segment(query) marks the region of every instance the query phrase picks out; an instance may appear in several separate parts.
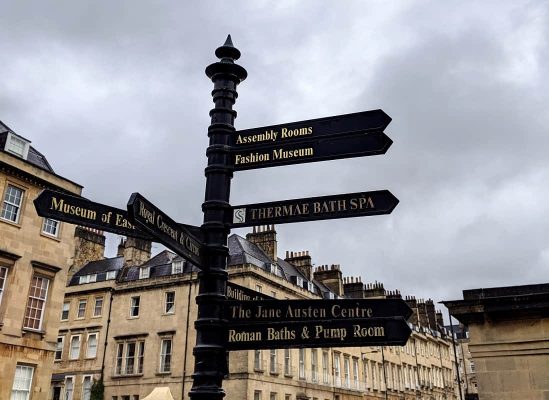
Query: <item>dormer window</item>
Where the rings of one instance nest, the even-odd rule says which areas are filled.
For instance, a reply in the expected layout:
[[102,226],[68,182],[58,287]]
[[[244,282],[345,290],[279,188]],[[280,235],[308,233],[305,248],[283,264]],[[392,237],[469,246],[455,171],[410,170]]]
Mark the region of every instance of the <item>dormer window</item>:
[[148,267],[141,267],[139,271],[139,279],[144,279],[149,278],[150,274],[150,268]]
[[172,274],[178,274],[183,273],[183,261],[176,261],[172,262]]
[[28,159],[27,158],[29,147],[29,142],[11,132],[8,132],[7,138],[5,146],[5,151],[9,152],[18,156],[24,159]]

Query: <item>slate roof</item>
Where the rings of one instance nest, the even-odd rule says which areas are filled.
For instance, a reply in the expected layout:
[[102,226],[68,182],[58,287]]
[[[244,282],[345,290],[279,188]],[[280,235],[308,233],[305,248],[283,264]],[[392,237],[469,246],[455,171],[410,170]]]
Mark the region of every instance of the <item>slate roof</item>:
[[[144,267],[149,267],[149,279],[157,277],[172,275],[172,262],[183,261],[183,273],[194,272],[200,272],[196,266],[168,250],[164,250],[142,265],[123,266],[124,261],[122,257],[109,258],[88,263],[73,276],[69,285],[70,286],[79,284],[79,277],[91,274],[97,274],[97,281],[105,280],[106,272],[114,270],[118,271],[116,278],[118,282],[126,282],[139,280],[139,270]],[[234,234],[228,238],[229,258],[228,265],[252,264],[266,271],[271,272],[272,261],[260,247],[238,235]],[[275,266],[278,270],[278,276],[295,284],[295,277],[300,277],[304,282],[307,290],[307,279],[295,266],[278,257]],[[320,295],[331,291],[319,281],[312,281],[315,288],[315,292]]]
[[123,282],[139,280],[139,270],[144,267],[149,267],[149,279],[152,278],[172,275],[172,262],[183,261],[183,273],[194,272],[198,272],[199,270],[196,266],[186,261],[181,257],[167,250],[164,250],[145,263],[139,266],[128,266],[124,268],[117,281]]
[[[39,152],[33,147],[29,145],[29,149],[26,161],[35,166],[49,172],[54,173],[53,169],[47,160],[44,155]],[[5,152],[5,146],[7,138],[9,132],[25,140],[30,143],[30,141],[17,134],[1,121],[0,122],[0,151]],[[13,155],[11,152],[7,154]]]
[[97,282],[106,280],[106,273],[109,271],[117,271],[117,275],[123,266],[124,260],[122,256],[119,257],[107,258],[101,260],[95,261],[90,262],[85,265],[78,271],[74,274],[68,286],[73,286],[79,284],[79,278],[86,275],[97,274]]

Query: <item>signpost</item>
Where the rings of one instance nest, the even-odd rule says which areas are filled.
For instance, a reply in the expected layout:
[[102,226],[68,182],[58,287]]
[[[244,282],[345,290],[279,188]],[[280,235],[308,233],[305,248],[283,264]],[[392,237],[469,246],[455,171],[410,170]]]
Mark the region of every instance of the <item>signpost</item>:
[[311,221],[318,220],[390,214],[400,201],[387,190],[363,192],[280,201],[254,204],[232,206],[232,220],[230,224],[232,228],[251,226]]
[[200,268],[202,265],[201,258],[203,251],[203,246],[199,239],[197,239],[186,229],[182,225],[177,223],[138,193],[133,193],[128,202],[128,212],[130,220],[134,221],[137,225],[157,239],[161,243]]
[[222,400],[225,395],[222,386],[223,377],[228,373],[227,350],[268,349],[283,347],[306,347],[388,345],[404,345],[411,332],[406,320],[412,312],[404,301],[395,299],[279,300],[227,281],[228,235],[231,227],[238,227],[387,214],[391,213],[399,201],[387,190],[343,194],[236,206],[230,207],[230,182],[235,171],[381,154],[387,151],[393,142],[383,131],[392,119],[381,110],[375,110],[238,131],[234,127],[236,112],[232,109],[237,97],[236,86],[248,76],[246,70],[234,62],[241,56],[229,37],[214,53],[221,60],[206,67],[206,73],[215,86],[212,92],[214,107],[210,112],[211,123],[208,129],[210,141],[207,156],[205,200],[202,206],[204,217],[201,228],[182,224],[176,222],[138,193],[132,194],[125,211],[93,202],[81,197],[47,190],[43,191],[34,202],[37,212],[41,216],[129,236],[160,242],[201,269],[199,273],[198,317],[195,322],[196,338],[193,386],[189,394],[191,400]]
[[139,230],[130,222],[127,211],[91,201],[85,198],[45,189],[41,192],[34,202],[38,215],[44,217],[114,233],[147,240],[153,240],[153,237],[147,233]]

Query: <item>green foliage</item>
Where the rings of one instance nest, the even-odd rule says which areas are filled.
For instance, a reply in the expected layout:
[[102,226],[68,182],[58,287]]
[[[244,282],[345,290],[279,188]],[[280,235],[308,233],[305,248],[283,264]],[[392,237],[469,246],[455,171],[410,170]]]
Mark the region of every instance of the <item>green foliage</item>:
[[90,400],[104,400],[104,385],[102,380],[101,379],[97,381],[94,380],[93,385],[92,383],[91,391]]

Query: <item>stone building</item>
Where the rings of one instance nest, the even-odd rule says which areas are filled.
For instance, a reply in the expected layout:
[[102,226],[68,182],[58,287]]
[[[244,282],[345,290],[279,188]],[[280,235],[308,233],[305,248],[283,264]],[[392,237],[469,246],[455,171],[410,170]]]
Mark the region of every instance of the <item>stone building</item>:
[[543,284],[463,290],[463,300],[443,301],[453,316],[468,327],[470,340],[468,344],[478,384],[479,398],[484,400],[501,399],[527,399],[535,400],[548,399],[549,392],[549,284]]
[[17,134],[0,121],[0,193],[2,202],[0,208],[0,399],[44,400],[48,397],[60,315],[67,278],[67,267],[74,252],[74,226],[38,216],[32,203],[40,191],[46,188],[80,195],[82,186],[56,174],[44,156],[30,145],[30,141]]
[[[285,349],[230,352],[228,378],[223,382],[227,399],[279,400],[416,399],[457,399],[452,342],[431,300],[424,301],[409,297],[407,301],[414,310],[412,334],[406,346],[341,348]],[[197,268],[168,251],[163,251],[144,263],[128,263],[121,268],[113,284],[110,311],[110,324],[101,326],[98,335],[104,338],[103,378],[106,400],[141,400],[156,387],[169,387],[174,399],[186,399],[191,388],[194,363],[192,352],[196,339],[193,326],[196,319],[195,297],[198,293]],[[339,265],[314,267],[308,251],[287,252],[284,259],[277,257],[276,231],[270,226],[256,229],[245,238],[232,234],[228,241],[230,253],[228,297],[243,301],[251,293],[278,299],[318,299],[386,297],[400,297],[400,293],[386,291],[381,283],[363,284],[359,278],[345,278]],[[107,262],[88,264],[73,275],[67,298],[90,301],[92,285],[84,278],[91,265],[107,267]],[[62,374],[64,378],[77,375],[75,367],[62,369],[60,362],[55,374]],[[84,324],[69,320],[64,332],[81,329]],[[99,369],[95,368],[95,376],[100,375]],[[81,375],[75,382],[83,382]],[[98,274],[107,272],[93,269]]]

